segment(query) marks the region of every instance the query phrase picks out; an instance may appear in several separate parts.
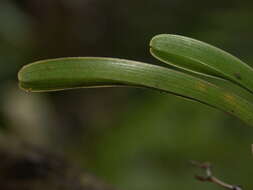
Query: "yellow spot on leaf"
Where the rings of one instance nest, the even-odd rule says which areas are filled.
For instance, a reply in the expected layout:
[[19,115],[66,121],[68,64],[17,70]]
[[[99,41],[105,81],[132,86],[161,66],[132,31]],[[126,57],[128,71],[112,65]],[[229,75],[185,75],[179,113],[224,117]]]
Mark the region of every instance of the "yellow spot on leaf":
[[226,101],[230,103],[234,103],[235,101],[235,97],[233,95],[229,94],[225,94],[224,97]]
[[201,91],[206,92],[206,85],[204,83],[200,82],[198,82],[196,86],[196,88],[200,90]]
[[236,99],[237,98],[233,95],[229,94],[225,94],[224,97],[225,101],[232,105],[233,105],[234,109],[233,107],[232,113],[233,112],[237,109],[238,105]]

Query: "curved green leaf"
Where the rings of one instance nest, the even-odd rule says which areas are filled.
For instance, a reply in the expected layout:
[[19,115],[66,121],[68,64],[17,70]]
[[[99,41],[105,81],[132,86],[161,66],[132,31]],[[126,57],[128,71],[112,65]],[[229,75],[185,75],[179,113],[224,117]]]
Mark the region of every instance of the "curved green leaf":
[[164,34],[155,36],[151,41],[150,44],[151,49],[150,50],[152,55],[158,59],[166,63],[179,68],[192,72],[204,75],[208,75],[214,77],[219,77],[233,82],[243,87],[252,92],[253,92],[253,69],[249,66],[237,58],[226,52],[222,50],[210,45],[200,41],[186,37],[176,35]]
[[86,57],[84,58],[64,58],[40,61],[23,67],[20,71],[18,75],[20,83],[20,87],[29,91],[41,91],[60,90],[73,88],[88,87],[126,86],[145,87],[177,95],[209,105],[234,115],[241,119],[248,124],[253,125],[253,107],[252,103],[230,91],[227,91],[215,85],[195,77],[176,71],[163,67],[139,62],[119,59],[107,58],[98,58]]

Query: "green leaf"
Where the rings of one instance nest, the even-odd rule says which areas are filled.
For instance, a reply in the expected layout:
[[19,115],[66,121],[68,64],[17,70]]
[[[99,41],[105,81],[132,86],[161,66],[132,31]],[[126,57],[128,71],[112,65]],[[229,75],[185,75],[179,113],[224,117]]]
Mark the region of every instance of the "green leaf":
[[73,88],[92,87],[124,86],[143,87],[173,94],[209,105],[234,115],[250,125],[253,125],[253,106],[251,102],[244,98],[230,91],[193,76],[176,71],[163,67],[134,61],[110,58],[103,58],[86,57],[82,58],[64,58],[40,61],[24,66],[20,71],[18,75],[20,83],[20,87],[29,91],[48,91],[69,89]]
[[203,75],[222,78],[230,81],[243,87],[252,92],[253,92],[253,69],[249,66],[237,58],[226,52],[222,50],[210,45],[200,41],[186,37],[176,35],[164,34],[155,36],[151,41],[150,44],[151,49],[150,50],[152,55],[163,62],[187,71]]

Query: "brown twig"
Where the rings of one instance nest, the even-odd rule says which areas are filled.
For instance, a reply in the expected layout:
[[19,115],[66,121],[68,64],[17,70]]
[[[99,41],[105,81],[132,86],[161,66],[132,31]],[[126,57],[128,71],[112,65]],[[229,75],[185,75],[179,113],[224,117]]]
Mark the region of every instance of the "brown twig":
[[218,179],[217,177],[213,176],[211,168],[212,167],[210,163],[206,162],[204,163],[200,163],[195,161],[191,161],[191,164],[197,167],[205,170],[206,174],[206,176],[203,176],[195,175],[195,178],[200,181],[205,182],[210,182],[218,185],[226,189],[233,190],[242,190],[241,186],[237,185],[231,185],[224,182]]

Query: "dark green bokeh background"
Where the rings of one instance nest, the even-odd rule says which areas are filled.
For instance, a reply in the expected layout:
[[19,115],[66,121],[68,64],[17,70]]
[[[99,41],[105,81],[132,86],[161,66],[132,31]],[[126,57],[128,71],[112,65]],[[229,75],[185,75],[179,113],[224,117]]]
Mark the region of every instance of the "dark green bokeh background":
[[226,114],[203,105],[170,95],[166,95],[150,90],[121,88],[95,89],[88,89],[38,94],[28,94],[18,89],[16,75],[21,66],[40,59],[73,56],[96,56],[115,57],[131,59],[153,63],[159,63],[149,55],[148,43],[152,36],[162,33],[172,33],[192,37],[215,45],[232,53],[248,63],[253,63],[253,6],[252,1],[215,0],[211,1],[196,0],[190,1],[182,0],[59,0],[0,0],[0,127],[2,135],[10,134],[34,144],[39,145],[57,153],[63,154],[73,162],[90,171],[119,189],[125,190],[206,189],[220,189],[212,184],[198,182],[193,179],[194,173],[199,172],[188,164],[189,160],[211,161],[215,165],[214,172],[225,181],[244,185],[245,189],[252,189],[253,163],[250,147],[252,142],[253,129],[234,118]]

